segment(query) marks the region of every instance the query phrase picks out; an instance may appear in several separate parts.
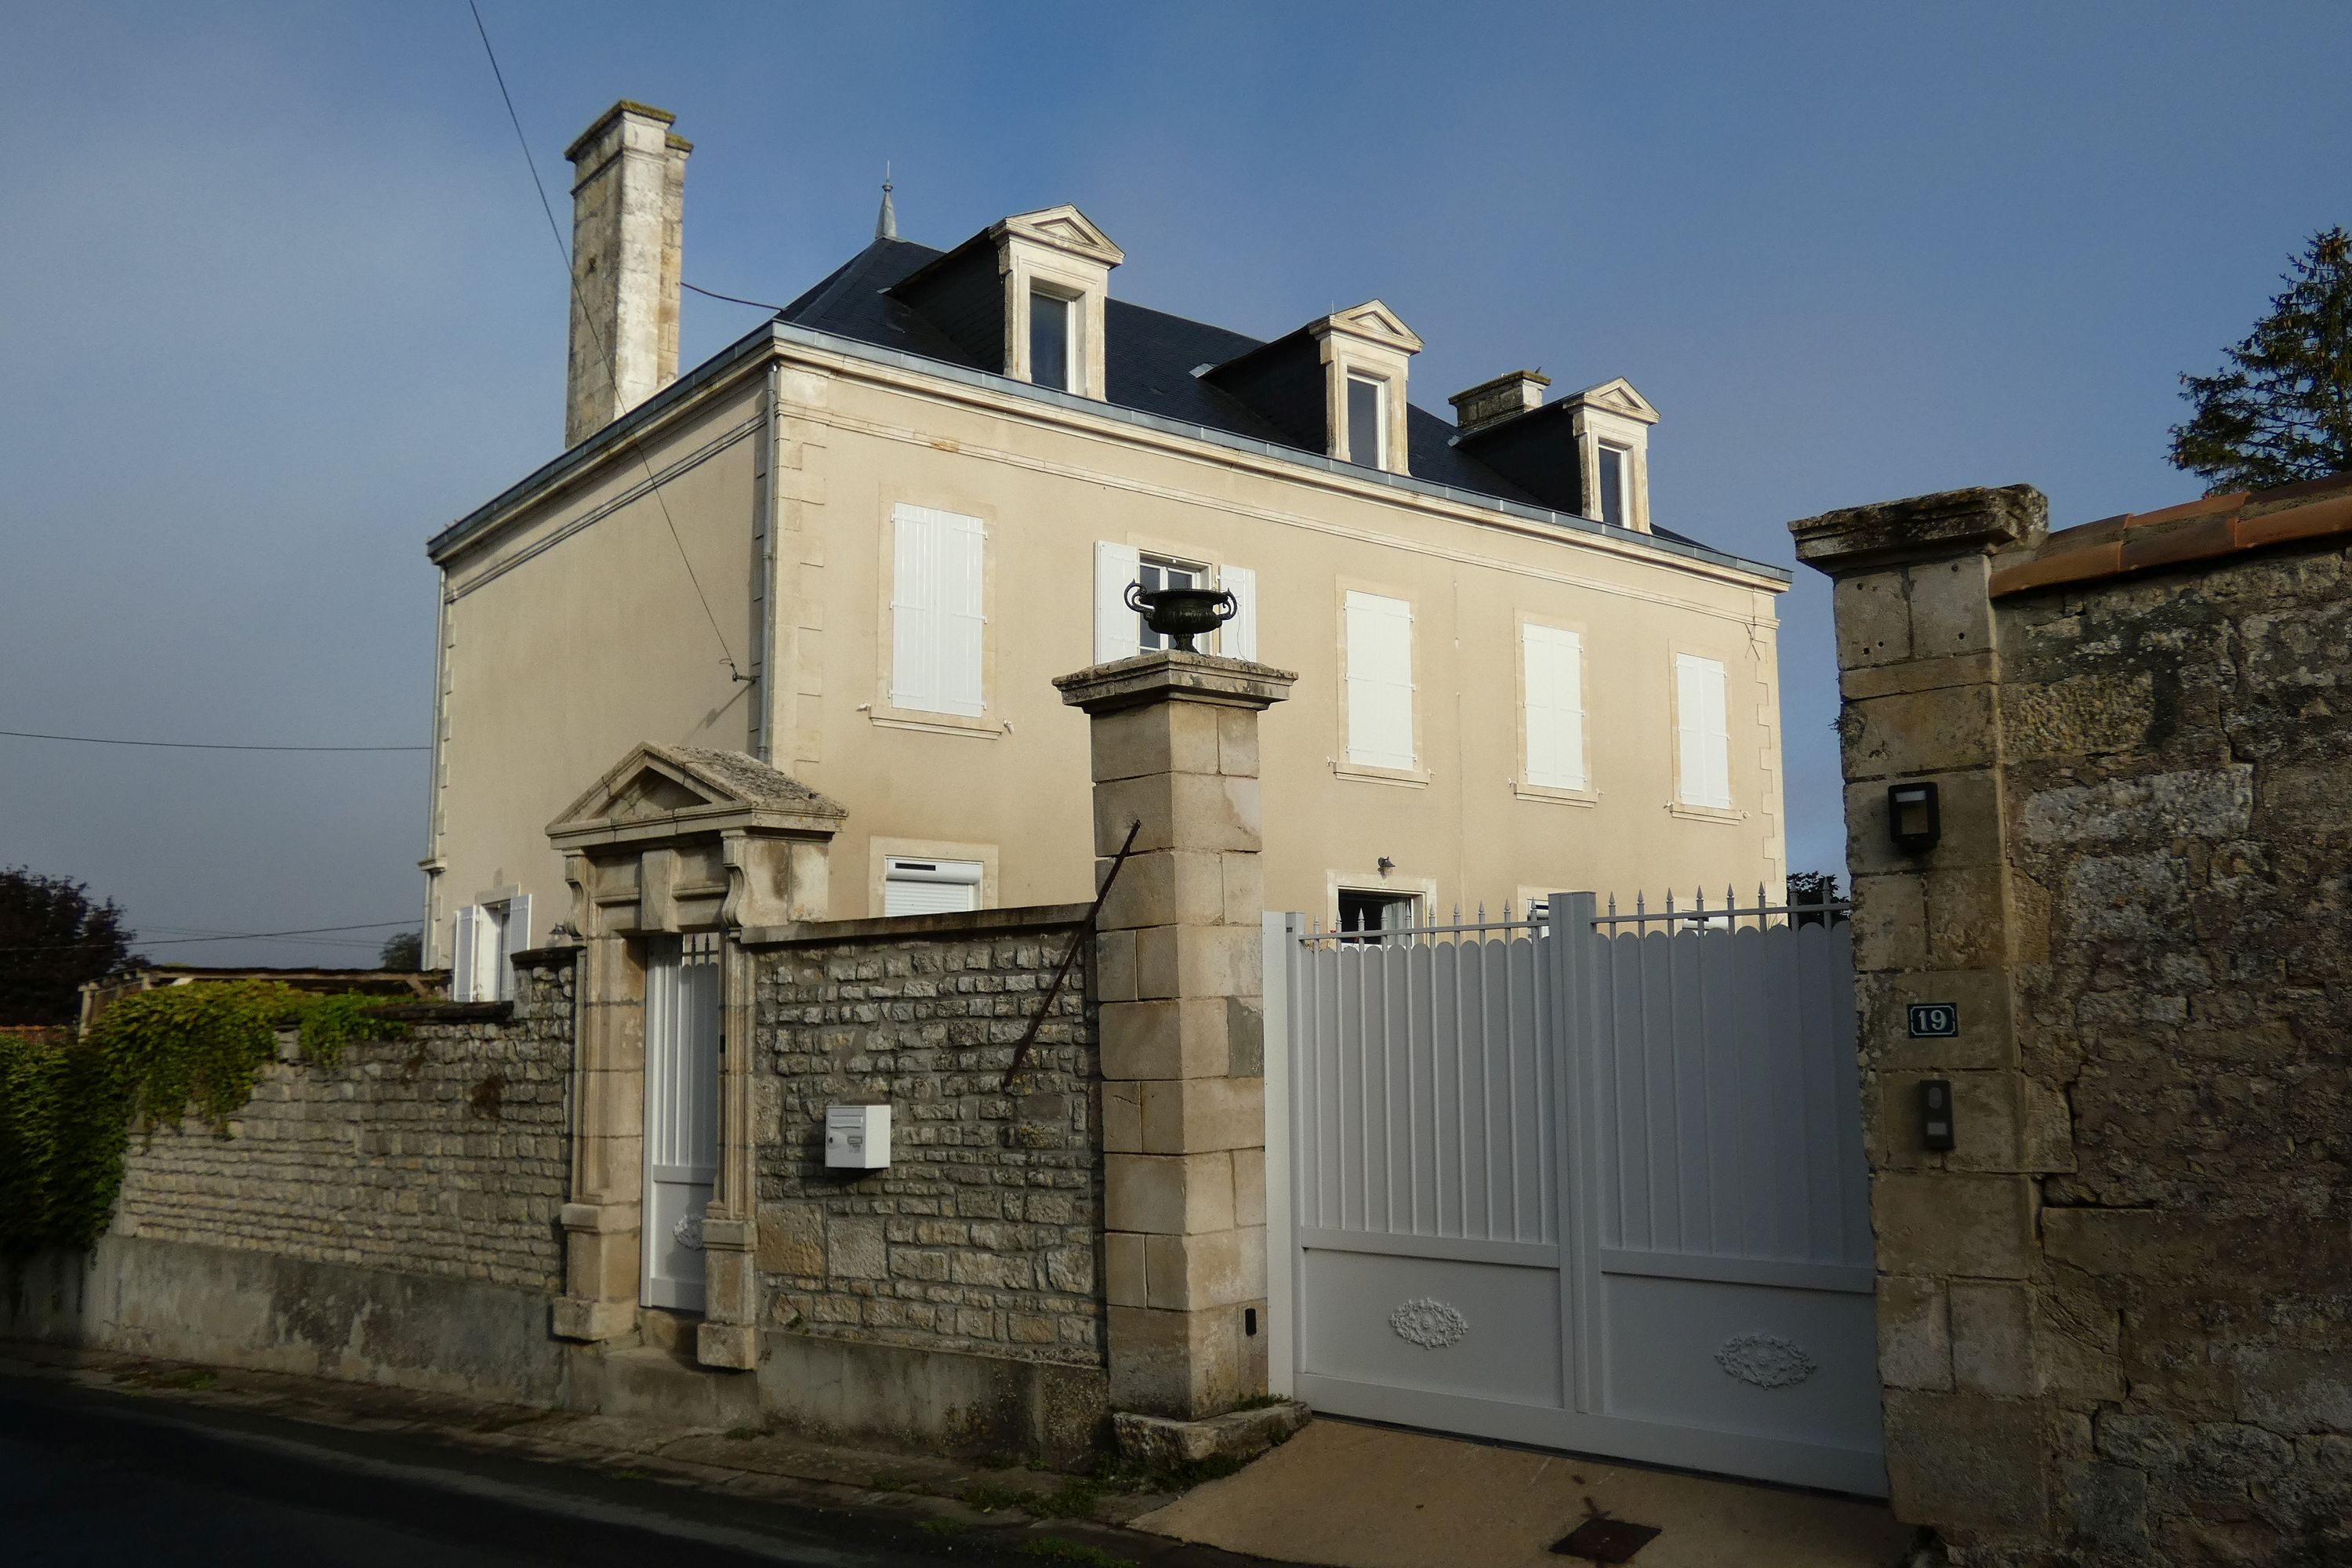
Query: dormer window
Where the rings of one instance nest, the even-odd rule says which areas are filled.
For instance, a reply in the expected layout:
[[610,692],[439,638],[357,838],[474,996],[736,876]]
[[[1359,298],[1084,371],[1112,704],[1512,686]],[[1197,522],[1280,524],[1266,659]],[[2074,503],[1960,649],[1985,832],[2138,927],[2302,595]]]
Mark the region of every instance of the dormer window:
[[1388,430],[1387,383],[1382,379],[1351,373],[1346,376],[1348,461],[1377,468],[1387,468]]
[[1062,391],[1083,392],[1083,386],[1076,373],[1081,363],[1077,300],[1044,289],[1033,288],[1029,292],[1029,367],[1031,383]]
[[1624,527],[1632,512],[1628,486],[1631,470],[1631,454],[1628,448],[1605,442],[1596,442],[1598,521],[1611,526]]

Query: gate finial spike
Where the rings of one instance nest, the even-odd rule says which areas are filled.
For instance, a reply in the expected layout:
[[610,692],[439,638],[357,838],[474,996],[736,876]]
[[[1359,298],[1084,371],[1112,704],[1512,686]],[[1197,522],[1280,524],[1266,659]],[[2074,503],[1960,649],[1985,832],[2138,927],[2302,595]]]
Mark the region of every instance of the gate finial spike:
[[1458,900],[1453,904],[1453,923],[1458,927],[1462,922],[1462,910]]
[[1667,890],[1665,898],[1665,912],[1671,916],[1675,911],[1675,907],[1674,891],[1670,887]]
[[1486,922],[1486,907],[1482,900],[1478,902],[1476,917],[1478,925],[1484,926]]
[[1617,913],[1617,901],[1613,892],[1608,896],[1607,913],[1610,919],[1613,921]]
[[1646,919],[1646,909],[1645,891],[1637,889],[1636,905],[1636,921]]
[[1507,925],[1514,923],[1513,908],[1512,900],[1507,899],[1503,904],[1502,922]]

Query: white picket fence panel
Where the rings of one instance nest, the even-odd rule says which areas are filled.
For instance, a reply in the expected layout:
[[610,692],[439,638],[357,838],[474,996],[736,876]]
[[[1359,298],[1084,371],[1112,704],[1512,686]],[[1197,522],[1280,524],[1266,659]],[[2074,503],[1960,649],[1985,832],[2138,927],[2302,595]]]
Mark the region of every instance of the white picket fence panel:
[[1790,924],[1769,914],[1710,926],[1628,917],[1612,929],[1588,894],[1557,897],[1549,923],[1440,928],[1362,942],[1313,936],[1293,917],[1268,916],[1270,1350],[1284,1390],[1336,1413],[1869,1494],[1885,1492],[1849,933],[1842,923]]

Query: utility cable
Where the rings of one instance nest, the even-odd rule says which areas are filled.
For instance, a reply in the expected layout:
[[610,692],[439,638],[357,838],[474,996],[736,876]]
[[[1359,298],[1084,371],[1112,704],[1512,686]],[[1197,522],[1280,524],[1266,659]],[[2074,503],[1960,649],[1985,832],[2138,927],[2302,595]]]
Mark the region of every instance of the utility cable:
[[781,314],[784,308],[764,302],[720,293],[681,280],[681,288],[711,299],[774,311]]
[[[295,937],[348,931],[414,926],[416,921],[413,917],[403,920],[317,928],[300,928],[270,931],[169,938],[142,942],[133,933],[127,933],[125,940],[142,946],[170,945],[197,942]],[[0,946],[0,952],[14,952],[79,950],[88,946],[87,942],[79,943]]]
[[[564,242],[552,208],[476,1],[468,0],[469,9],[529,169],[564,271],[572,307],[590,332],[616,397],[619,391],[616,354],[605,344],[582,298],[571,254]],[[733,680],[740,684],[752,679],[741,673],[684,545],[652,465],[635,432],[626,438],[628,447],[643,467],[689,579],[701,604]]]
[[190,742],[89,737],[0,730],[0,737],[122,746],[244,752],[409,752],[429,751],[426,745],[281,745]]

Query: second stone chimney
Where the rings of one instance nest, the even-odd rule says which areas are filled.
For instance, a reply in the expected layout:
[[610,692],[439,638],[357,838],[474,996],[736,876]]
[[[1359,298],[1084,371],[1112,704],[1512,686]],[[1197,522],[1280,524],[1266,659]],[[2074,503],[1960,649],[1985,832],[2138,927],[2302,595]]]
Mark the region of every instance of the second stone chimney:
[[1519,370],[1484,383],[1449,398],[1456,412],[1458,427],[1464,434],[1539,406],[1550,380],[1535,370]]
[[683,179],[691,143],[670,131],[676,116],[665,110],[622,100],[597,120],[565,153],[575,168],[572,289],[568,364],[565,446],[576,445],[676,380],[678,367]]

